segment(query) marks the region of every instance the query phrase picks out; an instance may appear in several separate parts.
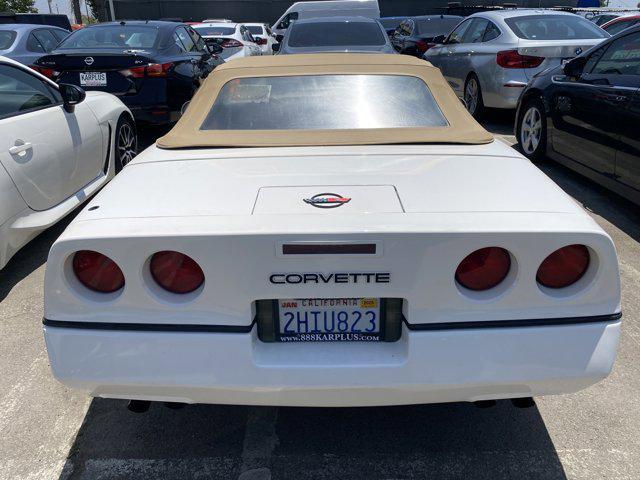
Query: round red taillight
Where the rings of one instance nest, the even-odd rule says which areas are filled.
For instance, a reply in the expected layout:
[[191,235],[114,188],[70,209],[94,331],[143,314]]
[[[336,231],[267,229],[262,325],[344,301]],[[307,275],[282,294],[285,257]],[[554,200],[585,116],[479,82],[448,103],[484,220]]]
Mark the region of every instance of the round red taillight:
[[557,289],[566,287],[573,284],[582,278],[589,266],[590,260],[589,250],[585,245],[575,244],[558,249],[547,257],[541,264],[537,272],[536,280],[545,287]]
[[172,293],[183,294],[191,292],[200,287],[204,281],[204,273],[198,264],[190,257],[181,253],[173,251],[162,251],[154,254],[151,259],[150,266],[151,275],[156,282],[164,289]]
[[87,250],[83,250],[75,253],[73,259],[73,270],[80,283],[91,290],[102,293],[112,293],[122,288],[125,283],[124,275],[116,263],[108,257],[98,252]]
[[503,281],[509,272],[511,264],[511,259],[508,251],[499,247],[487,247],[475,251],[464,258],[457,268],[455,275],[456,281],[465,288],[476,291],[486,290],[495,287]]

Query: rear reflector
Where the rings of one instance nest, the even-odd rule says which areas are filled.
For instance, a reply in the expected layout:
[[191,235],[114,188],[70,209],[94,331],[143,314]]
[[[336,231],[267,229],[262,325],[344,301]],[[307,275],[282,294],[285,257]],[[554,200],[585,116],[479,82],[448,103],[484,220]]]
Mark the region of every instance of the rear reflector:
[[285,244],[281,246],[283,255],[349,255],[353,254],[358,255],[376,255],[376,244]]
[[223,48],[234,48],[241,47],[245,46],[239,41],[234,39],[225,39],[221,44],[222,49]]
[[122,70],[121,73],[125,76],[130,76],[135,78],[154,77],[167,77],[169,70],[173,67],[174,63],[169,63],[159,64],[153,63],[145,66],[135,67],[126,70]]
[[487,247],[473,252],[463,259],[456,270],[455,277],[456,281],[465,288],[476,291],[486,290],[494,287],[501,283],[506,277],[509,272],[511,264],[510,253],[506,250],[499,247]]
[[548,256],[542,263],[539,268],[536,276],[538,283],[546,287],[555,289],[567,287],[577,282],[587,271],[590,261],[590,256],[588,248],[584,245],[574,244],[562,248],[557,250]]
[[55,77],[58,72],[55,72],[53,69],[34,65],[29,66],[34,70],[51,79]]
[[151,259],[150,266],[150,271],[153,278],[159,286],[170,292],[180,294],[185,294],[193,291],[200,287],[204,281],[204,274],[200,266],[190,257],[181,253],[173,251],[162,251],[154,254]]
[[75,253],[73,260],[73,271],[77,278],[83,285],[91,290],[102,293],[112,293],[122,288],[125,283],[124,275],[116,263],[108,257],[95,251],[83,250]]
[[531,56],[519,54],[517,50],[507,50],[505,51],[499,51],[496,56],[496,61],[498,65],[504,68],[514,68],[518,69],[531,68],[537,68],[544,61],[544,57]]

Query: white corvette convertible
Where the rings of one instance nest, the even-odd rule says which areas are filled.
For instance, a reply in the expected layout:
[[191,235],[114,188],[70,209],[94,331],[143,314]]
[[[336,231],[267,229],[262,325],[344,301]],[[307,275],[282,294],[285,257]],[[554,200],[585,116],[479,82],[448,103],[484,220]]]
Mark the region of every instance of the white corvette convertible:
[[4,267],[16,251],[39,233],[65,216],[96,192],[112,178],[116,172],[136,154],[135,124],[129,111],[120,100],[112,95],[101,92],[86,93],[73,85],[58,85],[27,67],[7,58],[0,57],[0,270]]
[[517,398],[577,391],[605,378],[613,367],[620,331],[620,285],[614,243],[580,207],[524,157],[496,140],[470,117],[437,69],[421,60],[399,55],[317,54],[250,58],[223,65],[208,78],[175,128],[140,155],[86,207],[51,248],[46,274],[44,330],[53,373],[62,383],[100,397],[177,402],[309,406],[363,406]]

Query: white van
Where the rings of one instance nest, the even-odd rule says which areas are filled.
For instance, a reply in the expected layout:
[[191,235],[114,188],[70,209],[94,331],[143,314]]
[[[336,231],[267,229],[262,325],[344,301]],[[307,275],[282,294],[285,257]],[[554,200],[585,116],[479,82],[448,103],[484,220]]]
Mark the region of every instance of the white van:
[[371,18],[380,18],[380,13],[378,0],[324,0],[320,1],[307,1],[297,2],[287,9],[283,15],[273,24],[272,29],[280,41],[291,22],[300,19],[323,17],[344,16],[359,16]]

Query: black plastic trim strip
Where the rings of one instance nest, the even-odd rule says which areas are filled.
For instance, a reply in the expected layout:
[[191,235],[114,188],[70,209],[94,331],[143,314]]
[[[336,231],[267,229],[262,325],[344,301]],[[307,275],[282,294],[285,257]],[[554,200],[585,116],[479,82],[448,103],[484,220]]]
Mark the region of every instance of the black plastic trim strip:
[[110,161],[109,163],[111,152],[112,132],[112,128],[110,124],[108,124],[108,134],[107,151],[104,164],[103,165],[103,171],[106,176],[108,173],[109,167]]
[[497,328],[508,328],[531,327],[571,325],[595,323],[605,323],[617,321],[622,317],[622,312],[614,314],[584,317],[555,318],[541,319],[508,320],[488,321],[452,322],[425,324],[411,324],[404,320],[408,330],[421,331],[455,330],[470,329]]
[[43,325],[48,327],[65,328],[96,330],[119,331],[161,332],[214,333],[250,333],[254,325],[254,321],[250,325],[242,326],[216,325],[180,324],[159,324],[125,323],[83,322],[50,320],[43,318]]

